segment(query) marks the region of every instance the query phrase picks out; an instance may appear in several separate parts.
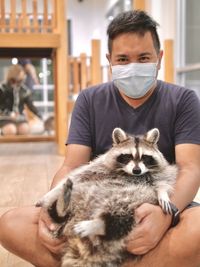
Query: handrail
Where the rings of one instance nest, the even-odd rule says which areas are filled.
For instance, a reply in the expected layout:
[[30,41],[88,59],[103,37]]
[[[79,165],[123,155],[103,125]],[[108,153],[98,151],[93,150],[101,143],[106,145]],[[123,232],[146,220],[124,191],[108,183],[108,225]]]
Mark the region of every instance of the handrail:
[[193,71],[200,70],[200,63],[197,63],[193,64],[189,64],[183,67],[180,67],[176,69],[176,72],[180,74],[180,73],[189,72]]

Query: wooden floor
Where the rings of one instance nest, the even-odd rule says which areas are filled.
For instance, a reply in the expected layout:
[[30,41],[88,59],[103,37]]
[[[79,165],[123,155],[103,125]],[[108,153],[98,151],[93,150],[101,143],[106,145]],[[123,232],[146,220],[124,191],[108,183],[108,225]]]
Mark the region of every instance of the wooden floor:
[[[41,142],[35,143],[1,143],[0,146],[0,215],[13,207],[17,207],[27,205],[34,204],[44,193],[48,191],[51,179],[63,161],[63,157],[57,155],[56,145],[52,142]],[[10,253],[0,246],[0,267],[32,267],[32,265]],[[196,198],[200,203],[200,191]]]
[[[50,183],[55,173],[63,161],[63,157],[59,156],[57,152],[56,144],[52,142],[41,142],[35,143],[1,143],[0,146],[0,215],[11,208],[16,207],[33,204],[46,192],[48,191]],[[0,267],[32,267],[32,265],[10,253],[0,246]]]

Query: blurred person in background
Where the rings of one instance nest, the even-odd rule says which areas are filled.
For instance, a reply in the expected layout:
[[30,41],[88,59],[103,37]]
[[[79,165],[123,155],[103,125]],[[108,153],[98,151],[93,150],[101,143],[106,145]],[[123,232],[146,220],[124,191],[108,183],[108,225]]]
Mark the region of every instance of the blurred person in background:
[[30,129],[28,121],[25,110],[25,106],[34,114],[41,119],[41,115],[38,110],[34,105],[31,91],[24,83],[26,76],[25,72],[22,66],[18,65],[12,65],[8,70],[5,82],[0,85],[0,127],[2,135],[14,135],[18,134],[22,135],[30,133]]

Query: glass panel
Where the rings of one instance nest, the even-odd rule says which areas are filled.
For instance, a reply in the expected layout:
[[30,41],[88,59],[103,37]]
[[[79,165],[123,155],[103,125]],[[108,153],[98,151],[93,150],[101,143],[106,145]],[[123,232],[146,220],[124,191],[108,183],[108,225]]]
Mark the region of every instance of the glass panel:
[[[23,58],[10,58],[6,59],[0,59],[0,79],[1,83],[5,85],[6,91],[3,96],[3,102],[0,98],[0,128],[4,127],[5,119],[10,120],[12,115],[12,123],[17,124],[17,118],[23,116],[24,120],[28,122],[30,130],[28,134],[51,135],[55,135],[55,128],[51,129],[52,125],[54,125],[54,82],[53,67],[53,63],[51,59],[43,58],[29,58],[31,59]],[[14,104],[12,104],[12,99],[14,99],[14,92],[18,89],[14,90],[14,83],[11,87],[11,79],[8,79],[7,75],[12,67],[15,63],[21,65],[22,69],[26,74],[26,76],[23,75],[23,81],[20,85],[19,93],[20,97],[20,103],[18,100],[18,112],[13,111]],[[30,90],[32,95],[33,104],[39,112],[42,117],[42,121],[32,113],[35,111],[30,112],[30,106],[28,109],[24,99],[26,98],[25,93],[21,94],[22,90],[27,90],[27,86]],[[18,77],[16,73],[20,71],[16,71],[11,73],[17,77],[13,78],[17,81]],[[5,103],[9,103],[9,108],[5,107]],[[49,127],[46,130],[46,124]],[[1,91],[5,89],[0,88]],[[26,87],[23,87],[25,83]],[[8,91],[10,93],[6,93]]]
[[192,89],[196,92],[200,99],[200,70],[196,70],[196,71],[189,72],[184,74],[185,76],[185,86],[188,88]]
[[200,18],[199,14],[200,6],[200,0],[189,0],[191,1],[183,0],[178,0],[178,6],[177,11],[179,16],[177,33],[179,33],[177,42],[179,43],[176,54],[178,55],[177,61],[180,68],[185,68],[189,67],[190,69],[194,68],[194,70],[188,71],[183,70],[182,72],[178,73],[177,78],[177,82],[182,85],[186,87],[194,90],[200,98],[200,70],[197,71],[196,64],[200,63],[199,42],[200,44]]
[[191,64],[199,62],[200,60],[199,46],[200,42],[200,18],[199,14],[200,6],[200,1],[198,0],[192,0],[188,1],[185,1],[186,6],[185,10],[186,14],[185,15],[186,21],[185,26],[186,24],[186,30],[185,28],[186,34],[186,47],[185,64]]

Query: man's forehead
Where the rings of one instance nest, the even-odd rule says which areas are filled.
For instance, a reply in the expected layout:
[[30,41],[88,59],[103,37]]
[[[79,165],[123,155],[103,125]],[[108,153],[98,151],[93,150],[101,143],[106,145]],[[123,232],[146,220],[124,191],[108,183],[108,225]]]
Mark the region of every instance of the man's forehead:
[[113,40],[112,45],[112,50],[116,51],[118,55],[126,55],[131,51],[135,51],[140,54],[145,53],[152,53],[153,50],[155,50],[153,40],[150,32],[146,32],[144,36],[138,35],[140,34],[132,33],[126,34],[122,34],[118,36]]

